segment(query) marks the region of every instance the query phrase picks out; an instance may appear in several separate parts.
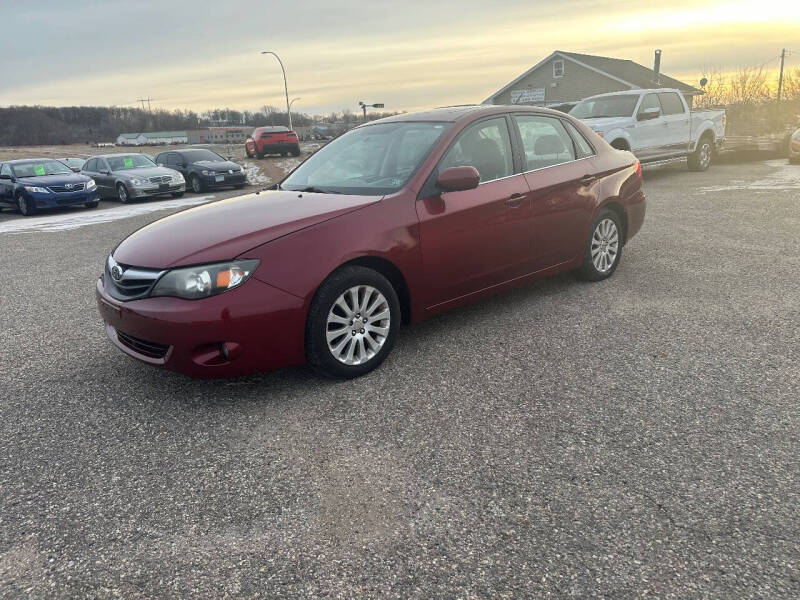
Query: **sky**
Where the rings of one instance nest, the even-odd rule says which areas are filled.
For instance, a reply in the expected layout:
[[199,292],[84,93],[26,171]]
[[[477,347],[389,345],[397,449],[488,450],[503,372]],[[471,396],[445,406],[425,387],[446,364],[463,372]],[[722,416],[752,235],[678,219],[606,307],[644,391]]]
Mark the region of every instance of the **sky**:
[[792,50],[786,65],[800,67],[800,0],[672,0],[666,2],[566,0],[422,1],[231,0],[216,2],[189,0],[0,0],[0,58],[0,106],[15,104],[136,106],[138,98],[152,98],[152,108],[205,110],[211,108],[258,109],[265,105],[285,107],[283,81],[277,60],[261,50],[277,51],[286,66],[290,98],[298,98],[292,109],[311,114],[358,109],[358,101],[385,103],[385,110],[409,111],[437,106],[480,102],[557,49],[629,59],[651,67],[655,48],[662,48],[662,72],[695,86],[706,69],[726,71],[765,64],[765,68],[775,70],[782,47]]

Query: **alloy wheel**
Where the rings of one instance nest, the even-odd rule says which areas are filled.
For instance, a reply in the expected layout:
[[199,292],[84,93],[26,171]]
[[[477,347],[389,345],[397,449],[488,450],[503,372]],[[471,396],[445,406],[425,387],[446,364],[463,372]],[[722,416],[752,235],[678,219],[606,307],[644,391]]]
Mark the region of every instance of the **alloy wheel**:
[[593,264],[596,270],[600,273],[606,273],[613,267],[619,251],[619,236],[616,223],[611,218],[607,218],[600,221],[597,225],[592,236],[591,245],[591,255]]
[[120,185],[118,188],[118,195],[119,199],[122,203],[126,203],[128,201],[128,197],[127,190],[124,185]]
[[707,143],[703,143],[700,149],[700,164],[703,169],[707,168],[709,166],[711,159],[711,145]]
[[328,313],[326,329],[326,339],[330,352],[339,362],[349,365],[363,364],[373,358],[381,349],[385,343],[390,330],[390,309],[388,301],[380,291],[371,286],[360,285],[349,288],[336,299]]

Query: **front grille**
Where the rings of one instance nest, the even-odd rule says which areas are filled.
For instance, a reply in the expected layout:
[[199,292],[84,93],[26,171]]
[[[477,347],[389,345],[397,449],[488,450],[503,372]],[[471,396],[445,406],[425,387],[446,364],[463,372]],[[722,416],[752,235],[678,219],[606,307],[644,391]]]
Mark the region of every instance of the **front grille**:
[[[119,300],[126,301],[144,298],[148,295],[158,279],[165,272],[161,270],[139,268],[117,263],[110,255],[106,263],[104,280],[106,289],[111,296]],[[112,272],[116,267],[121,271],[118,279],[114,278]]]
[[72,187],[62,186],[53,186],[49,187],[49,191],[56,193],[68,193],[72,192],[83,191],[85,187],[85,183],[78,183],[76,184],[72,184]]
[[158,184],[168,183],[171,182],[172,178],[171,176],[167,175],[163,176],[160,176],[150,177],[149,180],[151,183]]
[[162,344],[141,339],[117,330],[116,334],[119,341],[124,345],[138,353],[147,357],[155,359],[163,359],[166,355],[169,349],[169,345]]

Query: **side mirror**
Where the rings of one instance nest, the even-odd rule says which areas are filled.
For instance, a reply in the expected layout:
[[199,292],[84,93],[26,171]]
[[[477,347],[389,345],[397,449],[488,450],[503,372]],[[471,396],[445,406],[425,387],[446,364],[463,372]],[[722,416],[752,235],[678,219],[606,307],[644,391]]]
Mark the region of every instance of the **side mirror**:
[[10,180],[12,179],[11,175],[7,174],[0,174],[0,179],[3,180]]
[[460,166],[456,167],[451,167],[440,173],[437,179],[437,186],[444,191],[463,191],[476,188],[480,182],[480,175],[476,168],[471,166]]
[[112,171],[110,170],[106,170],[102,173],[106,175],[111,175],[112,173]]
[[647,108],[642,111],[640,111],[637,118],[641,121],[645,120],[649,120],[657,118],[661,115],[661,110],[657,107],[650,107],[652,108]]

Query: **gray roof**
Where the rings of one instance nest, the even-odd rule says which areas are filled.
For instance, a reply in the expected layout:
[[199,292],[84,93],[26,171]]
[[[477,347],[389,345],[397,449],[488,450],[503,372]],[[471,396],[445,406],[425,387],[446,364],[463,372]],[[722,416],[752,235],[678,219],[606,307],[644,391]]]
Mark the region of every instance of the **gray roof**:
[[653,70],[629,60],[576,53],[556,50],[538,63],[487,98],[484,103],[492,102],[493,98],[509,89],[515,84],[546,64],[552,59],[560,57],[575,62],[628,86],[632,89],[649,89],[659,87],[679,89],[686,95],[690,96],[704,93],[703,91],[666,75],[662,72],[660,76],[660,85],[654,84],[655,74]]
[[703,94],[702,90],[665,75],[662,71],[660,75],[660,86],[655,86],[655,72],[651,69],[629,60],[583,54],[561,51],[557,51],[557,53],[581,62],[641,88],[661,87],[678,89],[687,94]]

